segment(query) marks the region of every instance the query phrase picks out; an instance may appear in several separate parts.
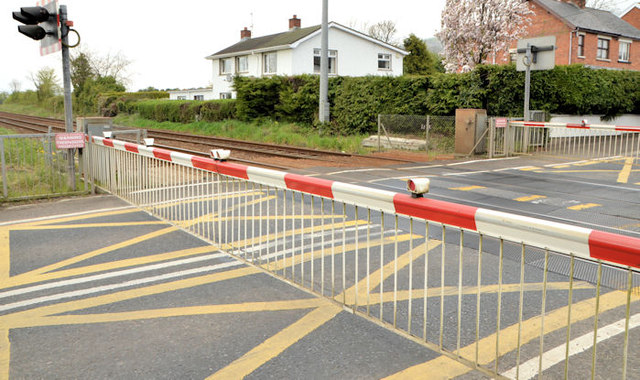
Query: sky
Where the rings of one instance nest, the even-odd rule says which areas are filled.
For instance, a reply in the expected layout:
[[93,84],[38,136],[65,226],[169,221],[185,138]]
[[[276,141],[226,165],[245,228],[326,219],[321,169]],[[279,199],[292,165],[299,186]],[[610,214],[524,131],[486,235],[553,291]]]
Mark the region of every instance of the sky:
[[[240,41],[240,29],[253,26],[253,37],[288,31],[288,19],[295,15],[301,19],[302,27],[321,24],[322,0],[255,0],[233,1],[199,0],[165,1],[113,0],[107,1],[61,0],[60,4],[67,5],[68,16],[81,36],[81,46],[99,56],[120,54],[130,60],[128,90],[135,91],[151,86],[160,89],[206,87],[211,79],[211,62],[204,57]],[[431,38],[440,27],[440,17],[446,0],[400,0],[393,2],[378,0],[329,0],[329,20],[357,28],[366,23],[373,24],[385,20],[396,22],[397,37],[400,41],[412,33],[421,38]],[[17,79],[21,84],[21,90],[34,89],[29,76],[44,67],[55,68],[62,84],[61,56],[60,51],[43,57],[39,53],[39,43],[19,33],[17,27],[20,23],[12,19],[11,12],[19,11],[20,7],[36,5],[34,0],[1,0],[0,5],[0,32],[3,48],[0,57],[0,91],[10,92],[10,82]],[[71,33],[70,43],[75,43],[75,36]]]

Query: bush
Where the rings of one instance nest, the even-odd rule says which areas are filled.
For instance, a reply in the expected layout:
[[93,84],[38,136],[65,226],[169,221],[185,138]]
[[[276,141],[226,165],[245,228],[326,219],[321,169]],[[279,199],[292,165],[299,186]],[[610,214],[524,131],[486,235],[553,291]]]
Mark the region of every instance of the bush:
[[166,121],[184,123],[188,123],[196,121],[219,121],[228,119],[232,119],[236,117],[236,104],[235,100],[221,100],[201,101],[179,100],[140,100],[129,104],[126,109],[131,113],[139,113],[141,117],[160,122]]

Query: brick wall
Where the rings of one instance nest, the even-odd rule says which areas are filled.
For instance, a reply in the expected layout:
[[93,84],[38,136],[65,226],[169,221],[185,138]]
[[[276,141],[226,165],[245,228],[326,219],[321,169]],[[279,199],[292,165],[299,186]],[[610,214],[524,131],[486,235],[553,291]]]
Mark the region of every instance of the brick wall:
[[640,8],[636,7],[633,7],[629,12],[624,15],[623,15],[622,19],[637,28],[640,29]]
[[[528,27],[524,38],[556,35],[556,65],[563,65],[579,63],[593,66],[635,70],[640,70],[640,41],[633,41],[630,48],[630,63],[618,62],[619,44],[618,38],[611,36],[609,50],[609,60],[596,60],[598,36],[592,33],[585,33],[585,53],[583,58],[577,56],[578,46],[578,37],[571,27],[533,1],[529,1],[529,5],[535,14],[531,19],[531,23]],[[504,52],[497,54],[495,62],[501,64],[509,62],[508,53]],[[640,23],[640,9],[634,8],[634,13],[629,12],[627,16],[636,18],[637,22]],[[517,41],[513,41],[509,48],[516,48]],[[486,61],[491,64],[494,58],[490,56]]]

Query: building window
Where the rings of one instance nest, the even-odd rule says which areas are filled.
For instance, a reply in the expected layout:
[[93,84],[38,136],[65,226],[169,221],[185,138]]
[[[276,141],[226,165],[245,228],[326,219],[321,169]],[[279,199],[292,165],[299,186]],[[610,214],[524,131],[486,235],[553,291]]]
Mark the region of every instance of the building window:
[[379,53],[378,56],[378,69],[381,70],[391,70],[391,54],[385,54]]
[[194,100],[204,100],[204,95],[194,95]]
[[245,73],[249,71],[248,68],[248,56],[240,56],[236,58],[236,67],[237,73]]
[[263,73],[268,74],[275,74],[277,71],[277,53],[273,52],[274,53],[267,53],[263,54]]
[[219,63],[220,69],[220,75],[229,74],[233,73],[232,72],[232,60],[231,58],[228,58],[224,59],[220,59]]
[[578,47],[577,56],[583,58],[585,57],[585,49],[584,51],[585,43],[585,35],[583,34],[578,34]]
[[186,100],[186,96],[182,95],[183,96],[177,96],[177,100]]
[[232,99],[232,95],[231,92],[224,92],[220,93],[220,99]]
[[[337,50],[328,50],[328,74],[337,74],[337,67],[336,63],[337,55]],[[313,60],[314,66],[314,73],[320,73],[321,49],[314,49],[314,56]]]
[[598,37],[597,54],[597,59],[608,60],[609,60],[609,50],[610,40],[607,38]]
[[509,49],[509,62],[513,62],[511,63],[517,62],[517,49]]
[[629,62],[630,60],[630,51],[631,41],[621,40],[619,40],[619,55],[618,60],[622,62]]

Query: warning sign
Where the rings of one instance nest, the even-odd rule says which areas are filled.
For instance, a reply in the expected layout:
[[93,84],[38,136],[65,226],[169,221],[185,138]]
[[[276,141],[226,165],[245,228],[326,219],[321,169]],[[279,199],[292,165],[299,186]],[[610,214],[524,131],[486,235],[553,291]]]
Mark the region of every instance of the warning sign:
[[85,137],[84,133],[59,133],[55,135],[55,143],[57,149],[64,149],[83,148],[85,141]]
[[495,118],[495,127],[498,128],[506,128],[508,123],[508,122],[507,118]]

